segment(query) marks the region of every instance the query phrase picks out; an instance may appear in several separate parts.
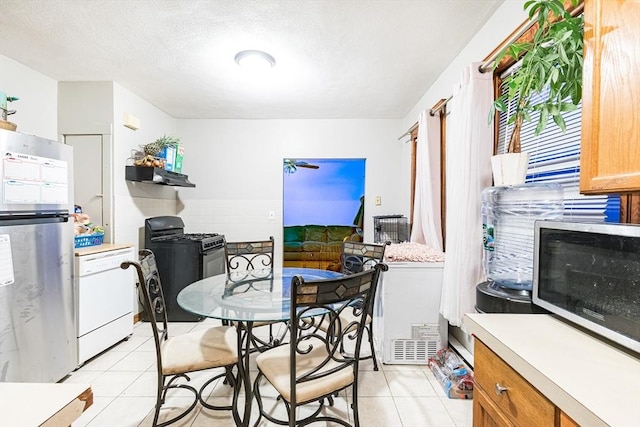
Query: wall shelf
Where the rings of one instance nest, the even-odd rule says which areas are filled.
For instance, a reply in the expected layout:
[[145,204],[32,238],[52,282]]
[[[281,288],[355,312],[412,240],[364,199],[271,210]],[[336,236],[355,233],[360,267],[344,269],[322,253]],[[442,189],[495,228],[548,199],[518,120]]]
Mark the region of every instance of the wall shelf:
[[131,181],[173,186],[190,187],[195,187],[196,185],[190,182],[187,175],[179,173],[168,171],[164,169],[155,167],[126,166],[125,179]]

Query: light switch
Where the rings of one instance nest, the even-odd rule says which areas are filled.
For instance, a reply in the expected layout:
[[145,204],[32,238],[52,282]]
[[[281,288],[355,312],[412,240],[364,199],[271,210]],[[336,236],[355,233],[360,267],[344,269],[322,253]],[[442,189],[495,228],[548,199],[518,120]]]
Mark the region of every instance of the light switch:
[[375,199],[375,204],[376,206],[380,206],[381,204],[381,196],[376,196]]
[[275,212],[271,210],[269,211],[268,212],[268,219],[270,220],[274,220],[275,218]]

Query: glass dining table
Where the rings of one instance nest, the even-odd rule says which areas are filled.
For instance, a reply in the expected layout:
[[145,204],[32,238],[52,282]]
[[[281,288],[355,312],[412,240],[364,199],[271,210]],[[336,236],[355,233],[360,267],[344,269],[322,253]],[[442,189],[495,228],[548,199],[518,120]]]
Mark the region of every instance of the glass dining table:
[[[249,359],[252,349],[252,331],[254,323],[286,321],[290,318],[291,281],[294,276],[301,276],[305,281],[326,279],[338,277],[343,274],[333,271],[304,268],[291,268],[286,267],[271,269],[238,270],[225,274],[212,276],[193,283],[181,290],[177,298],[178,305],[186,311],[199,316],[218,319],[235,323],[237,329],[238,363],[238,380],[234,390],[232,409],[235,424],[241,426],[249,426],[253,396],[249,368]],[[242,415],[238,406],[239,396],[244,389],[244,406]]]

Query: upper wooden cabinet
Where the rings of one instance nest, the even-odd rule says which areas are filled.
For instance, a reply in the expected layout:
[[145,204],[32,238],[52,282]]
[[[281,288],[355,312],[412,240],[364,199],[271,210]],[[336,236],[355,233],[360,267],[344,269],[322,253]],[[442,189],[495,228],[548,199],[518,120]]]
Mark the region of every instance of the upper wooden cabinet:
[[580,191],[586,194],[629,192],[640,192],[640,2],[620,0],[585,0],[585,31],[583,83],[583,104]]

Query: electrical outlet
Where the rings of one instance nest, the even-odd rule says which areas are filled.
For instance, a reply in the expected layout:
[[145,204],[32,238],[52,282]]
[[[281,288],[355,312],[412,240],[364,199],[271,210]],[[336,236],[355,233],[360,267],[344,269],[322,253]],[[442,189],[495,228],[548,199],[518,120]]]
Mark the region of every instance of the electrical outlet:
[[268,212],[268,219],[270,220],[274,220],[275,218],[275,212],[271,210],[269,211]]
[[381,196],[376,196],[375,199],[375,204],[376,206],[380,206],[381,204]]

